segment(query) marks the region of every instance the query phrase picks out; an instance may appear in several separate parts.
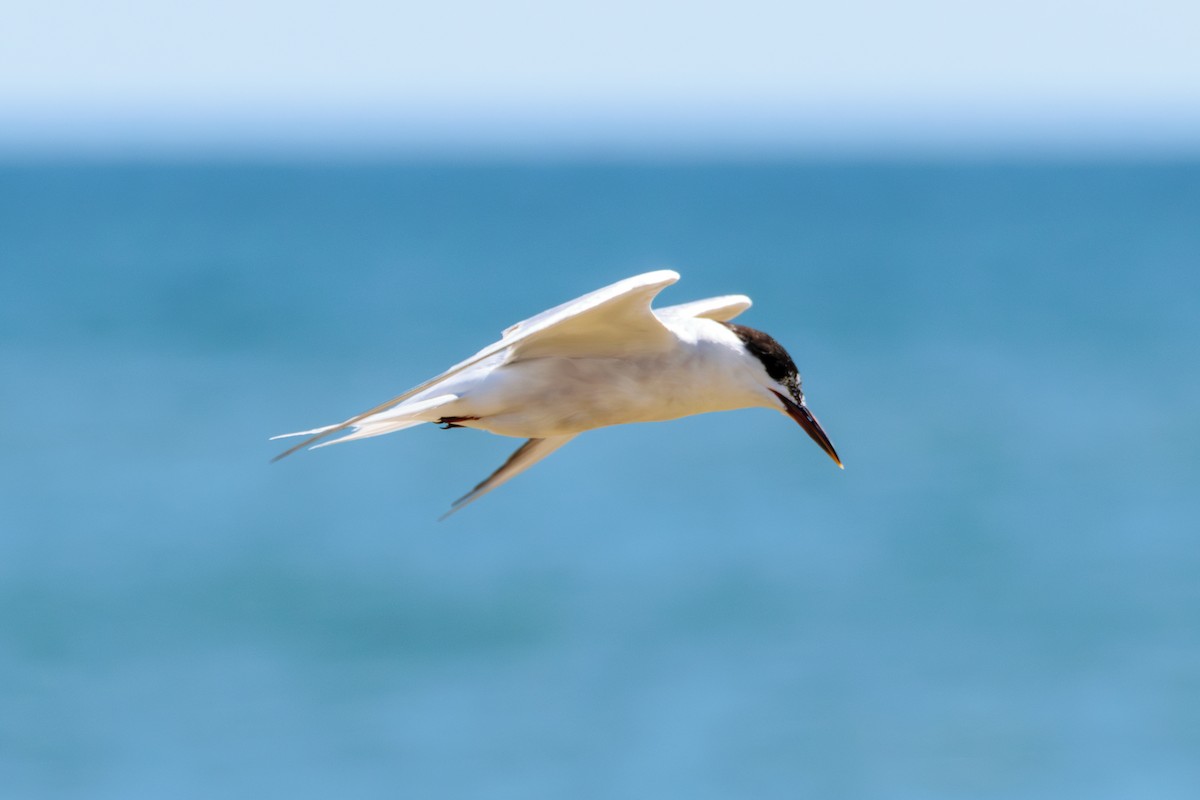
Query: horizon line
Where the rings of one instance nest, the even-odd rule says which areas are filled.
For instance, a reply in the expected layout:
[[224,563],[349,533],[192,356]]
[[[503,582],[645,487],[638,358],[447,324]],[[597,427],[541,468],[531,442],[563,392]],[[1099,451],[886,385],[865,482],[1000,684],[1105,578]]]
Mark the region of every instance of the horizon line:
[[0,109],[0,157],[178,156],[411,157],[561,157],[622,156],[681,157],[839,156],[1014,155],[1023,156],[1200,155],[1200,113],[1130,113],[1126,110],[1057,109],[1055,113],[1007,113],[999,110],[895,109],[820,114],[776,109],[741,109],[736,115],[705,112],[538,114],[528,110],[437,113],[329,113],[276,109],[254,114],[189,110],[14,113]]

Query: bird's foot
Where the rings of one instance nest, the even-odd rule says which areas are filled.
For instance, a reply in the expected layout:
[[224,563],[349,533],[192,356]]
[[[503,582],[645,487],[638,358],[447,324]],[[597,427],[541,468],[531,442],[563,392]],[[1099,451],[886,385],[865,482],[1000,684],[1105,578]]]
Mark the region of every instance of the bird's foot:
[[477,417],[469,416],[461,417],[442,417],[437,420],[437,424],[441,425],[443,430],[448,430],[452,428],[459,428],[464,427],[461,423],[465,421],[480,419]]

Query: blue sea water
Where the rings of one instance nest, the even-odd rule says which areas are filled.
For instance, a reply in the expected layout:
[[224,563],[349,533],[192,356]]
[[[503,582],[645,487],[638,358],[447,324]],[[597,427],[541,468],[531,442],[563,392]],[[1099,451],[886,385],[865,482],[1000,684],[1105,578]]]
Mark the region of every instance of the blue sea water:
[[[417,798],[1193,798],[1200,785],[1200,163],[1163,163],[49,163],[0,165],[0,409],[0,793],[6,798],[412,797]],[[757,303],[740,321],[774,334],[798,360],[810,402],[847,464],[842,473],[784,416],[750,410],[592,432],[444,524],[437,516],[514,450],[517,441],[432,426],[267,463],[280,448],[267,436],[337,421],[400,392],[492,341],[505,325],[618,278],[665,266],[684,274],[662,303],[744,291]]]

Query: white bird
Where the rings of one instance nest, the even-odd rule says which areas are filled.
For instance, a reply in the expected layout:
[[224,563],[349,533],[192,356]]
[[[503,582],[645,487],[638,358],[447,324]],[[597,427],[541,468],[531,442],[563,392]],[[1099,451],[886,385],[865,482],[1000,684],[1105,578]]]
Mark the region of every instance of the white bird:
[[[316,447],[380,435],[426,423],[478,429],[528,440],[496,471],[453,504],[447,516],[531,467],[584,431],[611,425],[668,420],[701,413],[764,406],[789,415],[841,468],[842,462],[817,420],[807,408],[797,368],[785,349],[765,333],[729,322],[752,305],[745,295],[727,295],[656,309],[650,308],[655,295],[681,277],[673,270],[660,270],[631,277],[553,308],[507,328],[498,341],[415,388],[339,424],[274,437],[309,436],[306,440],[275,457],[275,462],[310,444]],[[318,444],[321,439],[349,430],[345,436]]]

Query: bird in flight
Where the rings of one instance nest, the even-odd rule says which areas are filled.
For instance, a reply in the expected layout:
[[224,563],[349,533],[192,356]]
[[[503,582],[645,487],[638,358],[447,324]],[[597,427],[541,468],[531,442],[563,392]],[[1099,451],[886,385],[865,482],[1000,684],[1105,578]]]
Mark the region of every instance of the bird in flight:
[[752,407],[769,407],[790,416],[841,468],[842,464],[830,440],[806,404],[797,367],[785,349],[766,333],[729,322],[752,305],[745,295],[729,295],[654,309],[650,305],[660,291],[680,279],[676,271],[660,270],[631,277],[535,315],[504,330],[501,339],[435,377],[371,409],[338,424],[274,437],[308,437],[272,459],[277,461],[309,445],[320,446],[381,435],[431,422],[447,428],[475,428],[501,435],[527,439],[502,466],[455,502],[446,517],[528,469],[586,430],[625,423],[663,421],[701,413]]

